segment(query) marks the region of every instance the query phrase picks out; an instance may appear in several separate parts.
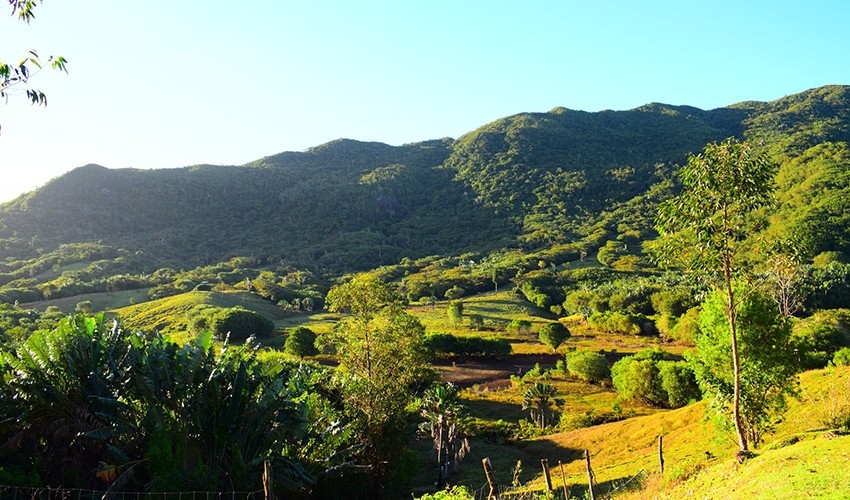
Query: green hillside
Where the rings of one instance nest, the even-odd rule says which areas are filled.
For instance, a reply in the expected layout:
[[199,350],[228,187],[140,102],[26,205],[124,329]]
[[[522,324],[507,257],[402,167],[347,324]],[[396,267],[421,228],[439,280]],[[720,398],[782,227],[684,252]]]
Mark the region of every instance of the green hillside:
[[[799,239],[811,256],[826,250],[847,251],[848,122],[850,86],[832,86],[812,90],[767,103],[746,102],[708,111],[686,106],[651,104],[628,111],[581,112],[558,108],[546,113],[527,113],[501,119],[459,137],[399,146],[339,140],[301,152],[279,153],[239,167],[201,165],[169,170],[112,170],[93,165],[81,167],[0,208],[0,249],[6,261],[32,259],[72,242],[95,242],[129,251],[139,262],[140,271],[161,267],[192,267],[245,255],[334,275],[431,255],[453,255],[519,246],[536,249],[583,239],[597,247],[629,230],[638,231],[638,242],[652,238],[650,214],[657,198],[674,187],[673,174],[689,153],[699,152],[706,143],[732,136],[747,137],[762,146],[781,167],[778,182],[780,207],[773,213],[771,234]],[[624,203],[632,208],[618,211]]]
[[[582,450],[589,449],[599,493],[610,492],[638,474],[637,487],[620,493],[616,498],[745,498],[846,498],[850,491],[845,472],[850,462],[850,438],[826,424],[832,399],[838,397],[846,415],[850,393],[850,370],[846,368],[809,371],[801,375],[801,398],[792,402],[783,420],[757,451],[757,457],[739,465],[731,456],[735,446],[733,437],[720,433],[706,417],[707,401],[678,409],[548,436],[522,443],[513,455],[503,455],[504,459],[529,461],[534,467],[532,489],[544,486],[536,464],[540,458],[547,458],[550,464],[564,463],[567,484],[575,496],[587,491],[586,466]],[[663,435],[665,470],[663,477],[659,473],[657,437]],[[560,486],[560,469],[553,469],[556,486]],[[502,469],[514,464],[499,463]]]
[[449,141],[435,141],[398,147],[341,140],[298,153],[283,153],[239,167],[205,166],[145,171],[128,169],[110,170],[93,164],[75,170],[0,208],[0,250],[5,256],[31,257],[71,242],[98,241],[143,255],[151,266],[193,267],[244,255],[294,262],[302,267],[339,271],[370,268],[378,264],[395,262],[403,256],[421,256],[433,253],[457,252],[473,247],[498,245],[501,236],[510,235],[509,226],[472,203],[464,194],[461,184],[452,183],[450,173],[437,168],[449,154]]

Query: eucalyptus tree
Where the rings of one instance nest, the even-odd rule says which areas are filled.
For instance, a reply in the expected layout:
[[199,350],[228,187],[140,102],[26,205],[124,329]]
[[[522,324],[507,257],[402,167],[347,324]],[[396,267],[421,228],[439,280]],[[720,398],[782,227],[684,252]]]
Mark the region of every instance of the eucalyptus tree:
[[738,308],[741,302],[734,285],[736,280],[747,276],[752,271],[747,259],[747,239],[751,230],[750,217],[753,212],[772,205],[776,165],[749,143],[730,138],[722,142],[707,145],[701,154],[691,155],[679,174],[684,188],[682,193],[660,205],[656,222],[661,237],[658,250],[663,260],[680,264],[688,271],[698,273],[709,278],[724,296],[725,314],[731,337],[731,354],[733,377],[732,416],[739,446],[739,458],[748,455],[749,445],[741,413],[741,361],[738,343]]
[[[67,60],[60,56],[50,56],[46,59],[40,58],[36,51],[31,50],[16,64],[10,64],[0,60],[0,98],[6,99],[17,92],[24,94],[32,104],[41,105],[47,105],[47,98],[44,92],[29,86],[29,81],[34,74],[41,70],[44,65],[49,65],[51,68],[66,71]],[[31,0],[9,0],[9,5],[11,9],[11,14],[27,24],[35,18],[35,10],[39,2]]]

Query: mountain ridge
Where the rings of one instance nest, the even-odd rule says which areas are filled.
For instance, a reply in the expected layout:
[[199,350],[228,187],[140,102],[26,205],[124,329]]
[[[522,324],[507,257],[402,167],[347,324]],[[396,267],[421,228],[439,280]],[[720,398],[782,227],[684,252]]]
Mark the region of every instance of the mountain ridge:
[[244,255],[283,260],[336,274],[428,255],[486,251],[505,246],[539,248],[589,237],[586,229],[603,214],[671,179],[677,167],[706,144],[734,136],[756,141],[780,164],[790,164],[812,147],[829,142],[850,142],[850,86],[826,86],[767,102],[747,101],[706,111],[692,106],[650,103],[631,110],[587,112],[558,108],[542,113],[520,113],[492,121],[455,139],[433,139],[399,146],[341,138],[300,152],[280,152],[239,166],[201,165],[155,170],[113,169],[91,164],[76,169],[0,207],[0,251],[7,256],[23,257],[57,248],[60,244],[97,241],[153,256],[151,265],[192,266]]

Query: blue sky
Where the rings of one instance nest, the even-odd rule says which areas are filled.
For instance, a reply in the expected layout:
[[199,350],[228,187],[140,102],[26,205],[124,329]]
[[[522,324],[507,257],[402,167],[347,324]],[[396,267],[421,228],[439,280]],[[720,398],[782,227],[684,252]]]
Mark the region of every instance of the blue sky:
[[49,95],[47,108],[34,108],[19,97],[0,104],[0,201],[8,200],[78,166],[94,162],[110,168],[170,168],[205,163],[238,165],[282,151],[300,151],[341,137],[398,144],[461,135],[498,118],[525,111],[546,111],[558,106],[589,111],[630,109],[652,101],[711,109],[746,100],[771,100],[825,84],[850,84],[850,3],[844,0],[774,1],[470,1],[234,1],[44,0],[30,26],[0,15],[0,60],[17,61],[28,49],[67,57],[69,75],[44,70],[32,82]]

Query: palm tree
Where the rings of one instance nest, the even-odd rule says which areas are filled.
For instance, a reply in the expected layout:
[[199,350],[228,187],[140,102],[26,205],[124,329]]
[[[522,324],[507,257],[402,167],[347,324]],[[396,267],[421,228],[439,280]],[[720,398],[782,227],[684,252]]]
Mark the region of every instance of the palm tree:
[[421,414],[426,420],[419,428],[429,434],[433,440],[437,462],[439,466],[438,487],[443,488],[449,466],[456,472],[460,462],[470,450],[468,440],[463,436],[464,424],[464,409],[458,398],[456,385],[449,383],[445,385],[438,384],[429,389],[423,397],[421,405]]
[[533,422],[541,429],[545,428],[547,423],[547,416],[554,413],[553,406],[557,402],[556,397],[559,391],[552,385],[538,382],[527,389],[523,396],[523,409],[530,410],[530,415]]

